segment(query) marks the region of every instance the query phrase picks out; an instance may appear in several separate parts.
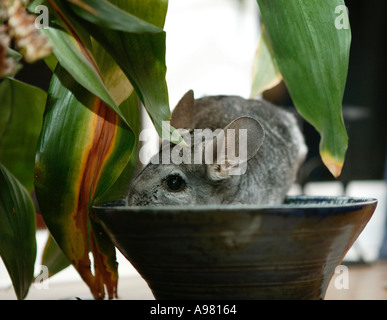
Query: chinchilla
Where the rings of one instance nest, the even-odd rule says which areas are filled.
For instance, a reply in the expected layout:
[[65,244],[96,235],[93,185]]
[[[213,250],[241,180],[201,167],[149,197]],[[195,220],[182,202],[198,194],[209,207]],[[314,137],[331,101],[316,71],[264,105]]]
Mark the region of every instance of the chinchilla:
[[296,118],[292,113],[263,100],[249,100],[236,96],[209,96],[194,100],[193,91],[187,91],[172,113],[171,125],[176,128],[184,128],[180,132],[189,147],[177,145],[164,141],[158,153],[152,157],[151,161],[134,180],[129,190],[126,201],[127,205],[144,206],[179,205],[257,204],[264,205],[281,204],[295,181],[299,169],[306,157],[307,149]]

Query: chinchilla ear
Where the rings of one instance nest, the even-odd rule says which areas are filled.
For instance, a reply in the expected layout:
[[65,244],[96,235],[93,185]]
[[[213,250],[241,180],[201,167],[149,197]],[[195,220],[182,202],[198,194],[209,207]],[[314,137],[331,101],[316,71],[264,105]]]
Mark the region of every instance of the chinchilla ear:
[[[220,180],[228,178],[232,175],[239,175],[245,173],[247,166],[247,161],[256,155],[264,140],[265,134],[263,127],[258,121],[250,117],[241,117],[234,120],[216,135],[205,147],[205,154],[207,166],[207,174],[211,180]],[[212,158],[212,163],[208,160]]]
[[171,126],[177,129],[183,128],[188,129],[193,129],[193,124],[192,117],[193,119],[194,98],[194,94],[193,90],[189,90],[180,100],[174,109],[172,113],[171,120]]

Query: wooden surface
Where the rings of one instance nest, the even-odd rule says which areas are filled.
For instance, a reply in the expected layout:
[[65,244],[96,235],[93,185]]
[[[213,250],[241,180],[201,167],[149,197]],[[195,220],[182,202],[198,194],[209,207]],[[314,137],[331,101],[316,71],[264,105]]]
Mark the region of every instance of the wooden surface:
[[[387,261],[381,261],[369,265],[359,264],[347,265],[348,269],[347,278],[343,279],[343,272],[334,275],[327,291],[326,300],[387,300]],[[37,300],[78,299],[92,299],[88,287],[80,280],[75,282],[69,282],[48,284],[48,288],[38,288],[33,285],[30,290],[27,299]],[[118,291],[119,299],[128,300],[154,300],[153,296],[146,283],[139,275],[135,274],[129,276],[121,277],[119,281]],[[15,299],[15,295],[12,288],[0,288],[0,300],[7,299]]]

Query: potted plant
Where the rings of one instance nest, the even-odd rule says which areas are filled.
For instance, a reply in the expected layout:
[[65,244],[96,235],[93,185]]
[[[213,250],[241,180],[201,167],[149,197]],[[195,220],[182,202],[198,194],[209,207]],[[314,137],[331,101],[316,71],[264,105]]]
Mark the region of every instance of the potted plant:
[[[108,1],[104,0],[37,0],[30,3],[27,10],[20,1],[4,1],[1,10],[2,23],[0,55],[1,73],[0,93],[3,111],[0,120],[10,130],[2,130],[0,150],[1,177],[0,235],[5,240],[0,242],[0,254],[8,269],[18,298],[24,298],[33,279],[33,266],[35,259],[34,219],[35,213],[29,193],[34,189],[43,218],[52,236],[47,245],[44,260],[58,246],[88,286],[95,299],[116,298],[118,277],[114,245],[121,246],[101,216],[96,221],[91,213],[98,204],[124,198],[137,158],[137,144],[140,127],[138,107],[139,100],[145,107],[161,137],[162,122],[170,119],[165,59],[165,34],[163,30],[167,9],[167,1],[155,0]],[[300,114],[322,134],[320,153],[325,164],[335,177],[339,175],[344,161],[347,144],[347,138],[341,114],[341,103],[347,74],[350,39],[350,28],[340,28],[349,20],[346,11],[334,11],[344,7],[343,0],[289,2],[289,1],[257,0],[265,26],[256,64],[256,78],[253,95],[271,87],[279,77],[283,79]],[[369,201],[339,206],[335,199],[333,207],[342,212],[356,211],[356,219],[350,219],[353,233],[347,233],[345,246],[338,246],[336,240],[331,243],[330,249],[337,257],[325,273],[329,280],[329,273],[370,218],[376,202]],[[53,73],[47,93],[13,79],[18,61],[32,61],[43,57]],[[183,143],[181,136],[169,125],[167,138],[174,137],[173,143]],[[39,21],[44,25],[44,16],[50,21],[39,30],[30,26]],[[22,118],[32,105],[35,117]],[[18,147],[13,155],[4,152],[16,143]],[[92,272],[89,252],[93,254],[94,272]],[[19,112],[17,117],[6,117],[15,110]],[[18,142],[18,133],[26,138]],[[331,208],[322,215],[329,217]],[[14,49],[8,48],[12,42],[16,45]],[[345,226],[334,220],[340,228]],[[37,21],[34,12],[40,14]],[[321,297],[322,292],[312,297]]]

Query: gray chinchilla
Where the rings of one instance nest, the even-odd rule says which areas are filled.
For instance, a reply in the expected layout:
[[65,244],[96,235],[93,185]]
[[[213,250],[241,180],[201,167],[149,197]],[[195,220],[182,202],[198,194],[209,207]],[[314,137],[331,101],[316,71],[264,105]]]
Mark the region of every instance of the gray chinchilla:
[[127,199],[127,205],[153,206],[166,205],[207,205],[230,204],[266,204],[270,205],[282,203],[290,188],[296,180],[297,173],[308,151],[294,114],[262,100],[248,100],[235,96],[210,96],[195,100],[191,90],[185,94],[172,113],[171,123],[172,127],[188,129],[180,131],[189,147],[183,147],[164,142],[162,147],[131,185]]

